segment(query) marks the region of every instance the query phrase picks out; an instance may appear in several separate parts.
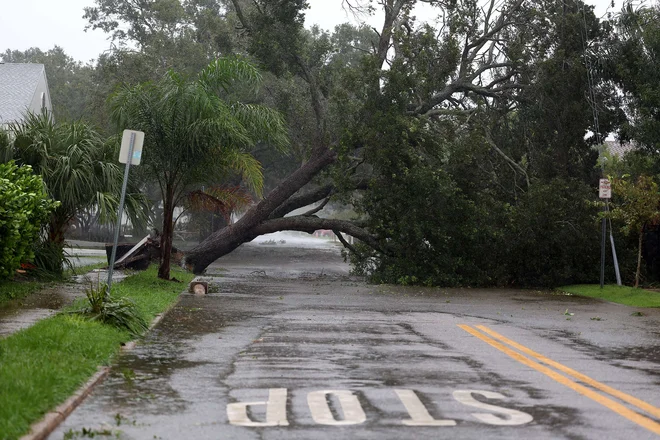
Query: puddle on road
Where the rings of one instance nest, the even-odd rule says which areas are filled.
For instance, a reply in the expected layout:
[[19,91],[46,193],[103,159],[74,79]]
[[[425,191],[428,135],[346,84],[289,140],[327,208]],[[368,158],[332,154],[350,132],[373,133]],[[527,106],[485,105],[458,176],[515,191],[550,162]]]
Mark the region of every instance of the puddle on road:
[[[214,340],[218,338],[214,334],[231,324],[231,320],[248,320],[249,314],[231,314],[231,319],[225,315],[223,310],[213,307],[204,307],[210,301],[222,301],[218,297],[185,295],[180,301],[167,315],[133,350],[123,353],[114,361],[110,375],[95,391],[95,398],[87,399],[84,410],[88,414],[131,414],[131,417],[138,417],[138,421],[144,421],[150,416],[176,416],[186,412],[191,404],[190,396],[185,393],[205,394],[205,389],[196,390],[198,386],[206,387],[207,376],[217,374],[218,367],[214,362],[207,359],[198,359],[199,341],[208,335]],[[194,378],[201,374],[202,378],[198,383]]]

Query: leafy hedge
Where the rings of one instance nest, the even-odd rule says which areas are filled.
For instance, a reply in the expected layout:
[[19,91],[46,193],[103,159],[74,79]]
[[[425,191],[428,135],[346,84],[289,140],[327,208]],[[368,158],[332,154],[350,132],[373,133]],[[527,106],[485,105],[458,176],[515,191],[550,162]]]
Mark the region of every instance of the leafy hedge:
[[42,223],[47,220],[50,213],[58,204],[50,199],[45,190],[43,180],[38,176],[34,174],[30,166],[17,166],[13,161],[0,165],[0,279],[10,279],[21,263],[33,258],[33,246],[39,237]]

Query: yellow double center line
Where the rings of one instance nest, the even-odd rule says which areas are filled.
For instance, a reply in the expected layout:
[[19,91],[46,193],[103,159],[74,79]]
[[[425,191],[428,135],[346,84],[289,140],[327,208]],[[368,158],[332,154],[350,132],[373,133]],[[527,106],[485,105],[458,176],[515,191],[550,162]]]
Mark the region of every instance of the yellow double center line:
[[471,327],[467,325],[457,325],[462,329],[501,351],[517,361],[534,369],[546,375],[554,380],[608,408],[618,414],[660,436],[660,424],[655,421],[632,410],[618,402],[598,393],[539,363],[506,346],[497,340],[501,341],[521,352],[542,362],[582,382],[634,406],[657,418],[660,418],[660,409],[646,402],[608,386],[570,368],[548,358],[482,325]]

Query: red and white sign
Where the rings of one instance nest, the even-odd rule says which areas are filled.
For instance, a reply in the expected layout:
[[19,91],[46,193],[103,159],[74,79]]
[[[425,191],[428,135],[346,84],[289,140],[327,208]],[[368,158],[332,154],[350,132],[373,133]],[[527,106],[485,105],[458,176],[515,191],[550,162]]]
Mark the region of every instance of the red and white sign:
[[600,179],[599,192],[599,198],[604,199],[610,199],[611,197],[611,184],[609,180],[607,179]]

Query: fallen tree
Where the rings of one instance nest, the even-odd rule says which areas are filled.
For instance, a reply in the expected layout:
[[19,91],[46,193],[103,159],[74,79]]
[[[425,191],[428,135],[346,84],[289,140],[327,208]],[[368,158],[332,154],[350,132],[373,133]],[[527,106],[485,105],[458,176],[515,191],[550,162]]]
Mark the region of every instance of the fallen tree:
[[[310,36],[303,26],[306,2],[302,0],[254,1],[249,4],[240,0],[231,0],[249,51],[272,73],[297,75],[307,84],[310,103],[315,121],[315,131],[306,161],[237,222],[216,232],[186,254],[184,263],[196,273],[202,273],[212,262],[258,236],[267,233],[286,230],[312,232],[317,229],[329,229],[354,236],[363,243],[380,252],[386,252],[387,236],[373,234],[360,222],[332,220],[316,217],[316,210],[300,215],[284,217],[295,209],[326,200],[340,188],[344,193],[366,186],[363,179],[352,179],[363,183],[352,188],[346,182],[361,172],[369,177],[369,167],[362,140],[346,140],[345,131],[367,124],[370,117],[367,102],[391,105],[392,101],[406,99],[396,104],[404,117],[423,120],[427,127],[454,118],[468,117],[477,106],[498,99],[509,99],[524,86],[518,69],[524,45],[516,52],[508,50],[507,41],[525,37],[523,0],[509,0],[498,6],[494,0],[482,9],[467,1],[448,5],[434,4],[446,18],[440,29],[416,24],[411,12],[417,0],[378,0],[383,13],[383,26],[372,34],[371,49],[365,52],[364,41],[353,43],[357,61],[347,76],[353,79],[354,90],[346,90],[345,84],[328,85],[327,72],[332,67],[333,47],[321,44],[327,36]],[[330,103],[337,107],[339,99],[350,100],[359,110],[354,114],[335,116],[342,122],[357,120],[351,128],[342,127],[328,115]],[[325,176],[321,185],[311,189],[309,184],[332,165],[340,167],[344,179],[340,184]],[[347,1],[344,6],[353,10],[367,5]],[[406,84],[408,79],[419,84]],[[356,82],[355,75],[363,76]]]

